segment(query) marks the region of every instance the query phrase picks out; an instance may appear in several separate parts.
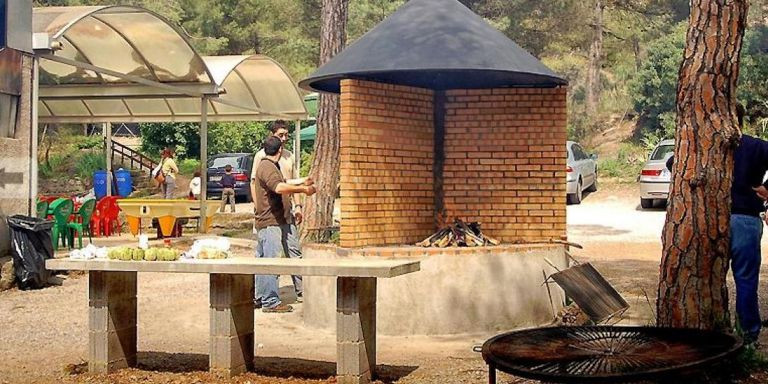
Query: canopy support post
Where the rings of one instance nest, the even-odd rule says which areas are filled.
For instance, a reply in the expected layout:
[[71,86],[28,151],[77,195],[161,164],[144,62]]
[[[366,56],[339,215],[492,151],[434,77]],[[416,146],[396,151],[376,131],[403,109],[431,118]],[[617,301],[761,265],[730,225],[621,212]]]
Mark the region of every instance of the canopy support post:
[[106,173],[106,196],[112,196],[112,130],[111,123],[105,122],[107,123],[103,123],[103,130],[105,137],[105,149],[106,159],[105,163]]
[[301,123],[300,119],[295,121],[294,138],[294,155],[295,159],[294,172],[293,178],[300,178],[301,176],[301,141],[300,139]]
[[38,118],[39,88],[39,58],[34,55],[33,60],[31,107],[31,127],[30,150],[30,175],[29,190],[30,205],[29,216],[33,216],[36,211],[36,201],[38,193],[38,169],[39,165],[38,150]]
[[207,140],[208,120],[208,97],[204,94],[201,100],[201,111],[200,134],[201,179],[200,208],[200,216],[198,225],[199,229],[199,233],[207,233],[208,228],[207,227],[206,203],[207,199],[207,154],[208,144]]

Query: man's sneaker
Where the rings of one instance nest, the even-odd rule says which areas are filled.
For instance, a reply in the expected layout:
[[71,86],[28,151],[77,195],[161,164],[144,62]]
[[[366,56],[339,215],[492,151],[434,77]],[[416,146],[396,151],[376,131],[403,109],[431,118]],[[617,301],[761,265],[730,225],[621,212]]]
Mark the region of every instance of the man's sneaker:
[[296,299],[296,303],[303,303],[304,299],[303,301],[303,293],[298,293]]
[[288,313],[293,311],[293,307],[290,305],[284,304],[283,303],[271,308],[265,307],[261,310],[265,313]]
[[255,301],[254,299],[254,309],[261,309],[262,307],[262,303],[260,299],[256,299]]

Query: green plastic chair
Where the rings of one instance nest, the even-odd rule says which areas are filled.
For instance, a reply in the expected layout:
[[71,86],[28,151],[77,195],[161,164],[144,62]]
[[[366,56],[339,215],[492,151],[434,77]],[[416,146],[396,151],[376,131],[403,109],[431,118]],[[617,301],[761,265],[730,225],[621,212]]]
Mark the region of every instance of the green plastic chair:
[[74,204],[71,200],[60,198],[50,204],[50,210],[54,218],[54,225],[52,229],[52,237],[54,249],[58,251],[59,237],[61,237],[62,245],[67,246],[68,232],[69,232],[68,223],[74,209]]
[[91,224],[91,220],[95,209],[96,201],[95,199],[89,199],[83,203],[76,214],[76,216],[82,219],[78,222],[71,222],[67,224],[69,231],[69,243],[71,248],[74,243],[74,237],[75,231],[78,235],[78,244],[79,248],[82,248],[82,236],[85,231],[87,233],[89,240],[92,244]]
[[49,203],[46,201],[39,201],[37,202],[36,211],[36,216],[37,218],[45,220],[47,218],[47,214],[49,206]]

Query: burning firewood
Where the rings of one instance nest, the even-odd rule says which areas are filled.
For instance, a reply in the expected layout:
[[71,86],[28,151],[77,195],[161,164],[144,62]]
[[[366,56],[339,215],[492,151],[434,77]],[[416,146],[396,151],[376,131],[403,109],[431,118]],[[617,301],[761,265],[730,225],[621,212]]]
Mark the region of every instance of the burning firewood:
[[500,241],[489,236],[484,235],[480,228],[480,224],[476,222],[466,223],[456,217],[453,223],[449,224],[424,240],[416,244],[417,246],[428,247],[436,247],[440,248],[447,247],[473,247],[493,245],[499,245]]

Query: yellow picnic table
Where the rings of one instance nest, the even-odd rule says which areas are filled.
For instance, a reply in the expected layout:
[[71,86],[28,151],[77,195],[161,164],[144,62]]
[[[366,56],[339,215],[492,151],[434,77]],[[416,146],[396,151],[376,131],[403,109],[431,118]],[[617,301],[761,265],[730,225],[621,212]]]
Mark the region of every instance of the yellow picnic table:
[[[135,236],[139,234],[142,218],[147,219],[157,219],[159,223],[163,236],[171,236],[177,218],[194,217],[199,217],[200,209],[200,200],[172,199],[118,199],[117,203],[119,207],[125,214],[131,233]],[[217,212],[221,202],[213,200],[206,200],[206,218],[205,222],[201,224],[206,231],[209,228],[213,217]]]

